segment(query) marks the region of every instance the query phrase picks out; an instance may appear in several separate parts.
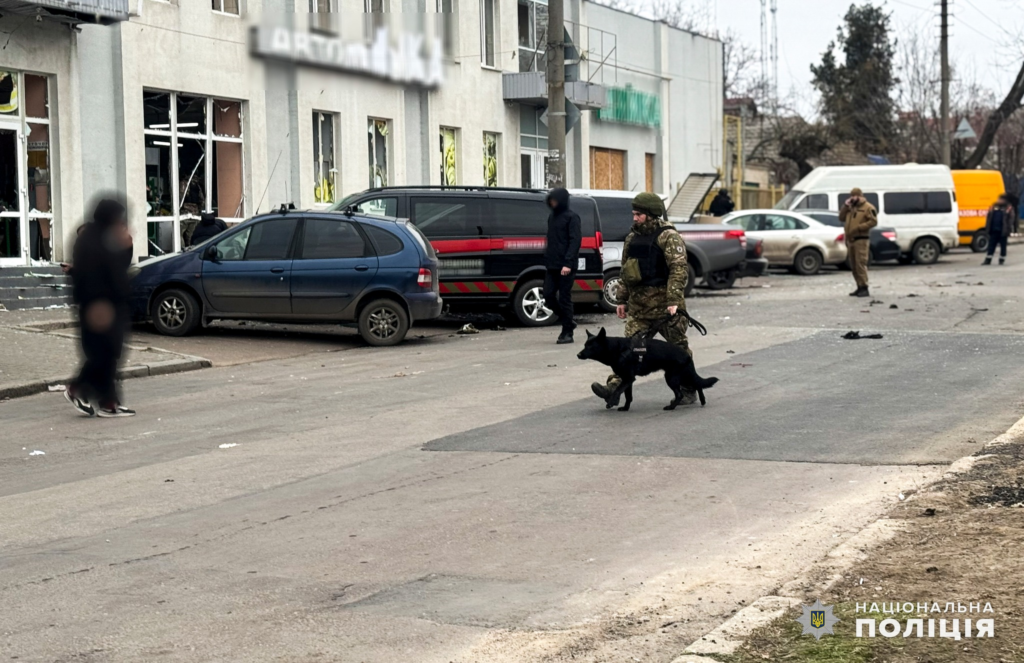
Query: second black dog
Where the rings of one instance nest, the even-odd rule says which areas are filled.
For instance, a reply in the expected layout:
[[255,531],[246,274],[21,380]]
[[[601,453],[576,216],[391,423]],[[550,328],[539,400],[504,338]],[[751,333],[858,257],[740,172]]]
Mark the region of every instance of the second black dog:
[[632,386],[638,376],[643,376],[664,370],[666,384],[673,390],[674,398],[664,410],[673,410],[678,406],[687,391],[697,391],[702,407],[706,402],[703,390],[711,387],[718,382],[718,377],[702,378],[696,372],[693,360],[687,352],[667,342],[651,339],[646,342],[646,350],[642,359],[634,352],[631,339],[608,336],[603,328],[595,335],[587,331],[588,338],[578,356],[581,360],[592,359],[608,366],[622,379],[622,383],[606,398],[607,408],[613,407],[621,395],[625,394],[625,404],[619,411],[628,411],[632,400]]

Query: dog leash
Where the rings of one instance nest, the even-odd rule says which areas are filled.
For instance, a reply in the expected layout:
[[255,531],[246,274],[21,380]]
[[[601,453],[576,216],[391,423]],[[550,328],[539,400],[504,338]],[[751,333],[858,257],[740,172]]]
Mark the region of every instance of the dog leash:
[[674,315],[667,316],[656,323],[644,332],[638,333],[631,338],[631,351],[641,364],[646,356],[646,347],[647,341],[651,340],[659,333],[661,333],[665,326],[671,322],[676,315],[682,315],[687,321],[687,326],[692,327],[698,331],[702,336],[706,336],[707,330],[705,326],[691,316],[684,309],[677,309],[677,313]]

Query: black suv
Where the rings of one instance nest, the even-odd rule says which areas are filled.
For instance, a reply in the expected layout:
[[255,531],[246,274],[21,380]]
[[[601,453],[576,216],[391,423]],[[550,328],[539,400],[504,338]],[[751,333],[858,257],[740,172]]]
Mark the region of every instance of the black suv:
[[[335,212],[350,208],[357,213],[407,218],[427,236],[438,256],[440,264],[440,292],[445,302],[454,305],[508,309],[525,326],[540,326],[552,323],[557,316],[543,303],[544,256],[549,209],[545,204],[546,190],[469,187],[411,186],[374,188],[349,196],[332,207]],[[596,303],[600,301],[603,285],[601,225],[596,204],[590,197],[573,195],[569,207],[580,216],[582,224],[582,243],[572,301],[578,303]]]

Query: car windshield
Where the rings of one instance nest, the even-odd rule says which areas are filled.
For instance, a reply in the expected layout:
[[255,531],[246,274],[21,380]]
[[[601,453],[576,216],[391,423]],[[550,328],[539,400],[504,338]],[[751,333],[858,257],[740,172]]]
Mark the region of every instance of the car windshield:
[[774,205],[774,209],[785,210],[789,210],[797,198],[799,198],[805,192],[793,189],[789,192]]

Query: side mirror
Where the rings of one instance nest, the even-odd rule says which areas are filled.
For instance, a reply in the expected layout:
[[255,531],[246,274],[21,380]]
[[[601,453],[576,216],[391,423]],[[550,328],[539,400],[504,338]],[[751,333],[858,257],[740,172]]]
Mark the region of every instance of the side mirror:
[[219,255],[218,250],[216,245],[209,245],[204,251],[202,256],[203,260],[214,262],[219,262]]

